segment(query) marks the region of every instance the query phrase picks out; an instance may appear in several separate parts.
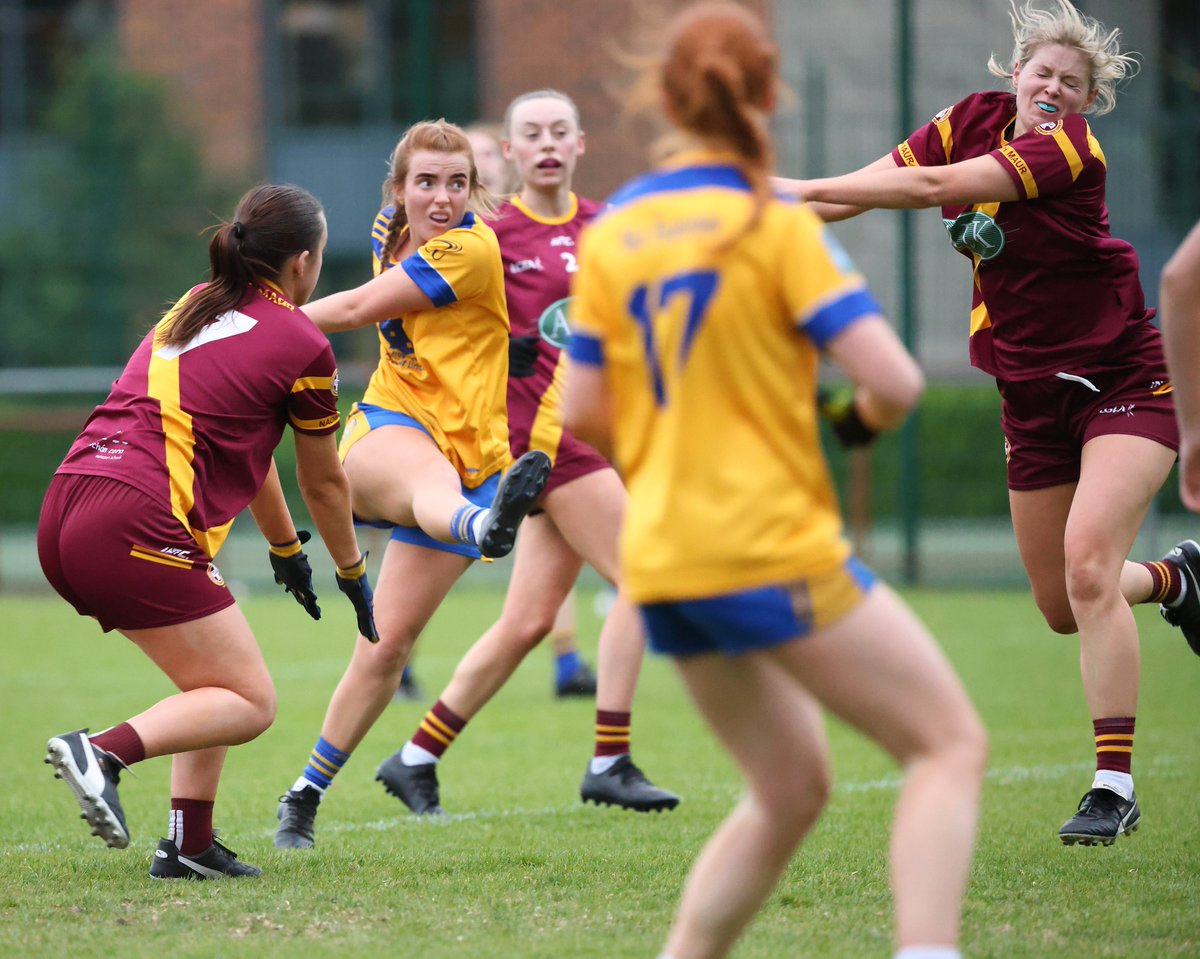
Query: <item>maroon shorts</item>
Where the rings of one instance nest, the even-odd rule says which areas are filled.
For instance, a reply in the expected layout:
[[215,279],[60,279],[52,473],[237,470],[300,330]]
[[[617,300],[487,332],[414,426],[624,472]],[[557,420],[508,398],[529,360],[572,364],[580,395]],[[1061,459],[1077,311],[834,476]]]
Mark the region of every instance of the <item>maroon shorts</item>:
[[1142,436],[1177,452],[1179,441],[1169,378],[1160,348],[1143,355],[1137,363],[1076,374],[1077,380],[1054,376],[1025,381],[996,381],[1003,400],[1002,415],[1009,488],[1013,490],[1035,490],[1079,481],[1082,448],[1086,442],[1099,435],[1120,434]]
[[[549,480],[542,494],[542,498],[555,489],[583,476],[611,467],[610,462],[589,445],[578,439],[561,426],[561,417],[555,417],[555,425],[544,426],[537,420],[543,397],[534,395],[524,387],[524,383],[519,379],[509,381],[508,396],[508,409],[510,448],[514,458],[521,456],[531,448],[541,449],[551,456],[553,464]],[[531,433],[536,435],[531,447]]]
[[104,630],[153,628],[193,621],[225,608],[235,602],[216,567],[167,508],[136,488],[108,477],[62,474],[53,477],[40,514],[37,539],[40,562],[49,583],[83,615],[95,617]]

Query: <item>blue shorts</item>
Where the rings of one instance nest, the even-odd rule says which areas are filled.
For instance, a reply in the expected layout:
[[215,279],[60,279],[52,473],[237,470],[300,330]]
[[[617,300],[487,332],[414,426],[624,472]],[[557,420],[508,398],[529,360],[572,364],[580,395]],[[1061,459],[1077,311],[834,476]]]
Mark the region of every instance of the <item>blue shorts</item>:
[[653,652],[679,657],[715,653],[733,656],[773,646],[800,637],[837,620],[859,604],[876,580],[875,573],[852,556],[841,568],[823,576],[700,599],[643,604],[639,607],[647,632],[648,643]]
[[[389,539],[426,548],[453,553],[475,559],[482,558],[479,550],[473,546],[461,543],[448,543],[437,540],[418,526],[404,526],[376,520],[365,520],[355,517],[356,525],[392,530]],[[359,414],[365,419],[367,430],[361,434],[385,425],[397,425],[419,430],[427,435],[431,435],[425,426],[409,415],[370,404],[358,403],[347,422],[347,432],[352,418]],[[499,471],[475,488],[461,487],[462,496],[474,505],[486,508],[491,506],[502,475]],[[342,456],[351,444],[343,438]]]

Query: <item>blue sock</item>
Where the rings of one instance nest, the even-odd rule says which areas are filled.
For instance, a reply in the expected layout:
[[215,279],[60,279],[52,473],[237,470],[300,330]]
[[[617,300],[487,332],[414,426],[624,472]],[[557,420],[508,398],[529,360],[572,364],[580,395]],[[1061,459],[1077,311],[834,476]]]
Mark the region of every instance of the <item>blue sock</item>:
[[482,507],[467,504],[455,511],[450,522],[450,533],[457,541],[472,546],[478,546],[476,539],[473,521],[477,515],[484,511]]
[[556,685],[560,686],[570,680],[583,663],[581,654],[574,650],[563,654],[559,654],[556,658]]
[[312,751],[309,761],[302,774],[302,778],[319,788],[322,792],[330,786],[333,778],[342,768],[349,759],[351,754],[339,750],[326,741],[323,737],[319,737]]

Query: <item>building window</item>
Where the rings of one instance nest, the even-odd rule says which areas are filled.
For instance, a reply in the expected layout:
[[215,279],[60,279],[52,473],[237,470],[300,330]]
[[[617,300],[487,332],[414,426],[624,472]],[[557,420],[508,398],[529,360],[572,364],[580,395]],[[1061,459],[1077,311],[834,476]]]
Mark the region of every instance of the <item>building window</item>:
[[1188,228],[1200,214],[1200,186],[1195,171],[1200,168],[1200,20],[1197,16],[1196,0],[1162,0],[1163,32],[1162,88],[1163,132],[1162,169],[1163,197],[1167,207],[1164,212],[1173,225],[1182,231]]
[[420,118],[441,116],[466,122],[475,114],[475,0],[408,0],[403,4],[378,0],[277,0],[283,117],[287,127],[316,127],[408,124]]
[[45,130],[48,120],[48,107],[53,103],[65,69],[99,40],[111,34],[114,10],[113,0],[39,0],[35,4],[24,0],[0,0],[0,135]]

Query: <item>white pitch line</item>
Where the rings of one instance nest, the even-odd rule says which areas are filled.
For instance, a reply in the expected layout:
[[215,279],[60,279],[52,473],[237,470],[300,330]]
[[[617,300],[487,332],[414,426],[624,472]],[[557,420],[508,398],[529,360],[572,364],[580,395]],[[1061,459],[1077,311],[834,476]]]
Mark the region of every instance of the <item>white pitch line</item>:
[[[589,806],[581,801],[565,805],[548,805],[536,808],[514,807],[499,809],[483,809],[434,817],[399,814],[393,818],[368,822],[321,822],[321,834],[333,834],[363,832],[383,832],[399,828],[445,828],[460,822],[486,822],[518,817],[522,819],[590,815]],[[1038,766],[1014,766],[989,769],[985,777],[992,785],[1005,787],[1019,785],[1032,781],[1053,781],[1094,771],[1094,763],[1082,761]],[[834,793],[859,793],[898,789],[904,780],[898,775],[872,780],[835,783]],[[1140,765],[1151,768],[1158,774],[1169,773],[1180,765],[1180,757],[1167,754],[1151,758]],[[274,829],[260,835],[274,836]],[[738,791],[735,786],[731,792],[734,797]]]

